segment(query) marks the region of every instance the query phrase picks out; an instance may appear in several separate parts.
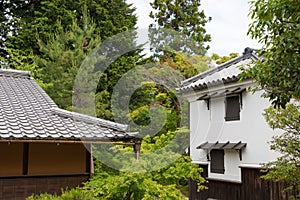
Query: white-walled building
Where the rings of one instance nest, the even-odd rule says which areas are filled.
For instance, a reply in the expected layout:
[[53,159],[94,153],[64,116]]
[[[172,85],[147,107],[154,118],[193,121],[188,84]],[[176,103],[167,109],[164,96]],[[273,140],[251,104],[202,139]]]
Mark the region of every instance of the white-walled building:
[[263,116],[264,109],[272,105],[269,101],[261,96],[264,91],[259,91],[252,93],[248,88],[255,85],[251,79],[239,81],[241,71],[240,67],[249,68],[258,58],[250,48],[246,48],[243,55],[182,82],[182,87],[178,90],[189,100],[190,120],[190,155],[194,164],[197,164],[205,170],[203,174],[208,181],[208,190],[203,192],[197,193],[192,184],[190,191],[191,199],[205,199],[209,198],[222,199],[281,199],[279,198],[274,198],[274,192],[279,192],[267,183],[260,179],[262,164],[267,163],[276,159],[278,154],[270,149],[268,142],[271,141],[273,136],[280,133],[280,131],[271,129],[268,125]]

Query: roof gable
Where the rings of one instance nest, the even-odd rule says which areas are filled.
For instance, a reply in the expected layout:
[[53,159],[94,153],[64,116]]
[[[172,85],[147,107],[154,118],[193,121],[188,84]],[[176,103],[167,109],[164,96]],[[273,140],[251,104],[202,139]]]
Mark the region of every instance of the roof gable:
[[258,60],[258,58],[254,53],[252,49],[248,48],[246,48],[243,54],[243,55],[229,61],[195,76],[183,81],[181,84],[181,89],[180,87],[178,91],[183,92],[196,89],[201,89],[205,88],[209,85],[217,85],[226,83],[231,82],[238,81],[240,77],[239,76],[241,72],[242,71],[238,68],[241,66],[245,66],[253,62],[254,61]]
[[67,111],[60,109],[38,84],[31,78],[29,72],[10,70],[0,69],[0,140],[30,139],[45,140],[49,139],[62,140],[112,140],[120,140],[133,138],[136,133],[127,133],[127,125],[125,125],[77,113]]

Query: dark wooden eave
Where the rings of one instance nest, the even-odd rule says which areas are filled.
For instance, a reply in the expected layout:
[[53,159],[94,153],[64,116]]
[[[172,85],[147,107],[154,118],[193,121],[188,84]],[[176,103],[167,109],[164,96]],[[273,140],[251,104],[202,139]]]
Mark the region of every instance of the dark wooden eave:
[[202,149],[207,151],[207,157],[209,161],[209,155],[210,151],[214,149],[223,150],[235,150],[239,152],[239,156],[241,161],[242,159],[242,149],[244,149],[247,145],[247,143],[244,143],[240,141],[235,143],[227,141],[228,142],[222,143],[218,142],[212,143],[207,142],[203,143],[197,147],[195,148],[198,149]]

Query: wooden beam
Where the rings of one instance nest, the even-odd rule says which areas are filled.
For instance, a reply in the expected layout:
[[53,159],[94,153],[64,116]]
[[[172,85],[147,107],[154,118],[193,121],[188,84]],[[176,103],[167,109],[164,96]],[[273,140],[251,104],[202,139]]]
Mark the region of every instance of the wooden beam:
[[123,142],[105,141],[85,141],[77,140],[79,141],[63,140],[0,140],[0,142],[5,143],[53,143],[70,144],[106,144],[123,145],[135,145],[135,143],[133,142]]

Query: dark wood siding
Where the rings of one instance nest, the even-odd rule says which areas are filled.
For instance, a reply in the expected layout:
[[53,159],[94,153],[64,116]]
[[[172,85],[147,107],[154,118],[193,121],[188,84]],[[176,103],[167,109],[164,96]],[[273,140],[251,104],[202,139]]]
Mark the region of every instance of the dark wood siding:
[[[262,180],[260,177],[262,174],[259,169],[251,168],[242,168],[242,183],[226,182],[224,181],[210,180],[206,183],[207,189],[199,192],[197,192],[197,183],[191,179],[189,182],[190,200],[205,200],[209,198],[223,200],[284,200],[289,199],[290,194],[281,191],[287,186],[282,183],[267,181]],[[207,177],[208,173],[208,169],[207,165],[201,165],[204,171],[202,176]]]
[[11,176],[22,175],[22,164],[23,158],[22,160],[23,152],[23,144],[21,143],[0,143],[0,176]]
[[42,176],[30,177],[26,176],[16,177],[0,177],[0,199],[7,200],[23,200],[27,197],[34,193],[36,194],[45,193],[49,193],[53,194],[55,193],[60,194],[62,189],[70,188],[74,188],[80,185],[84,182],[88,180],[89,175],[65,175],[61,176]]
[[[3,161],[0,165],[0,176],[9,176],[32,175],[52,175],[75,174],[90,173],[90,168],[91,159],[90,152],[86,148],[83,144],[60,144],[58,145],[54,143],[13,143],[0,142],[0,160]],[[87,148],[91,148],[88,144]]]
[[28,175],[48,175],[71,174],[81,174],[87,172],[87,160],[86,156],[88,156],[85,146],[82,144],[70,144],[40,143],[29,143],[28,167]]
[[0,165],[0,199],[7,200],[13,199],[15,200],[24,199],[34,193],[60,193],[62,188],[73,188],[88,180],[90,172],[91,159],[90,152],[85,148],[83,144],[62,144],[58,145],[53,143],[49,144],[45,143],[0,143],[0,157],[2,161]]

